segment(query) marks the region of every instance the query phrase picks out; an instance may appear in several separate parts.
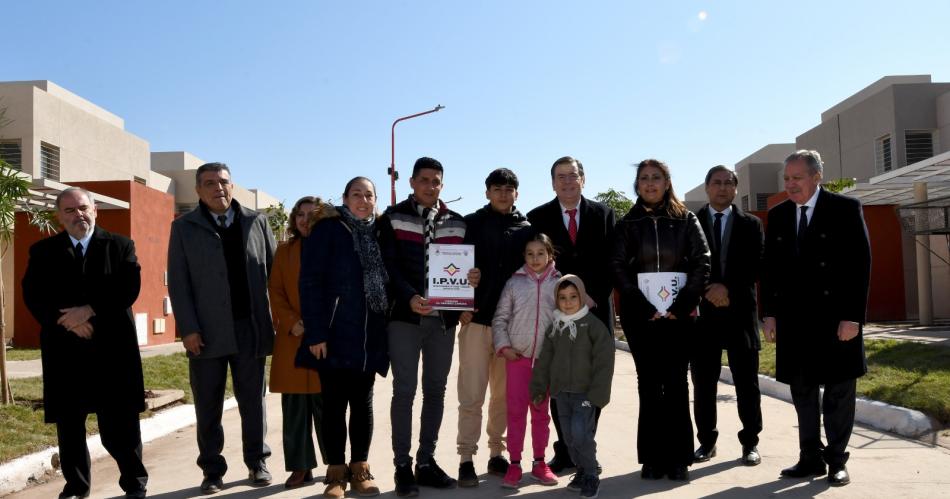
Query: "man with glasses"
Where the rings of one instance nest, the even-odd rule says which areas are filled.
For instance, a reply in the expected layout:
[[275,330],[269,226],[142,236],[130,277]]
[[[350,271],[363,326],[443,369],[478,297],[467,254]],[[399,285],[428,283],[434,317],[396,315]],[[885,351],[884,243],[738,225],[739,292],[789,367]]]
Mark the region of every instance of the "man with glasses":
[[757,448],[762,422],[758,373],[760,342],[758,330],[755,284],[759,274],[763,248],[763,231],[761,221],[733,204],[738,180],[735,172],[719,164],[710,169],[705,178],[705,188],[709,202],[697,214],[711,251],[711,273],[700,307],[696,339],[691,358],[691,371],[694,390],[694,416],[700,445],[694,456],[695,462],[704,462],[715,456],[718,435],[716,405],[718,384],[721,368],[722,350],[726,350],[736,392],[739,417],[743,426],[737,435],[742,446],[741,463],[748,466],[758,465],[761,461]]
[[230,366],[235,396],[241,416],[243,455],[251,486],[269,486],[272,478],[264,463],[271,453],[264,440],[266,432],[265,403],[265,359],[273,350],[274,332],[267,293],[269,276],[276,244],[268,223],[263,215],[240,205],[232,196],[233,188],[229,168],[223,163],[206,163],[196,170],[196,190],[200,200],[198,206],[172,223],[168,254],[168,286],[179,333],[189,358],[189,374],[195,405],[199,454],[197,463],[205,476],[199,488],[204,495],[219,492],[223,487],[222,479],[228,467],[223,454],[224,434],[221,422],[227,373]]
[[[547,234],[554,244],[556,256],[556,267],[563,275],[576,274],[583,280],[589,295],[597,305],[590,311],[612,331],[615,320],[610,301],[612,285],[609,263],[612,255],[615,224],[615,214],[613,209],[606,205],[582,196],[585,179],[584,168],[581,162],[570,156],[565,156],[555,161],[551,168],[552,187],[556,194],[555,199],[532,210],[526,215],[535,232]],[[548,464],[552,471],[556,473],[575,467],[564,443],[555,403],[550,405],[558,440],[554,444],[555,456]],[[599,418],[599,407],[595,415]]]

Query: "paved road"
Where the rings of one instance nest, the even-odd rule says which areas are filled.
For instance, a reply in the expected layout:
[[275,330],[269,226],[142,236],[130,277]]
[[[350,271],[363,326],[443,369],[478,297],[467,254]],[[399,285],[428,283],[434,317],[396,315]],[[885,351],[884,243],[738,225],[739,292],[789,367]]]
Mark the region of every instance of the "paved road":
[[[836,498],[950,497],[950,450],[882,433],[865,427],[856,427],[851,443],[852,458],[848,465],[854,482],[845,488],[829,488],[824,480],[779,480],[778,471],[797,459],[797,433],[792,405],[769,397],[763,399],[765,426],[760,447],[764,463],[751,469],[738,464],[740,447],[734,436],[738,430],[734,391],[730,385],[720,384],[720,431],[719,456],[711,461],[693,466],[689,485],[667,481],[646,482],[639,479],[635,448],[637,409],[636,380],[633,362],[628,353],[618,351],[612,402],[604,411],[598,435],[599,457],[604,466],[601,498],[657,497],[668,498],[826,497]],[[168,499],[199,497],[200,472],[194,463],[197,452],[193,425],[145,445],[145,460],[151,475],[150,497]],[[267,497],[282,498],[315,497],[323,492],[321,483],[288,492],[282,486],[287,473],[282,470],[279,396],[268,396],[270,426],[267,440],[276,455],[269,461],[276,483],[260,490],[248,486],[240,455],[238,411],[228,411],[225,416],[227,440],[224,452],[232,467],[225,478],[226,488],[218,497],[249,498]],[[390,444],[389,402],[391,395],[390,379],[378,379],[375,401],[376,429],[369,462],[385,497],[394,497]],[[569,479],[563,476],[560,487],[526,486],[514,493],[500,488],[500,478],[484,475],[479,488],[444,491],[423,488],[420,497],[460,499],[513,496],[574,497],[562,488]],[[457,402],[455,391],[456,370],[450,376],[447,404],[436,459],[451,474],[458,466],[454,443],[456,434]],[[92,498],[120,496],[114,462],[107,458],[94,463]],[[61,477],[11,496],[18,499],[55,497],[63,485]],[[476,456],[477,470],[484,471],[487,456]],[[317,471],[320,476],[326,468],[322,466]],[[485,448],[484,438],[479,447]]]

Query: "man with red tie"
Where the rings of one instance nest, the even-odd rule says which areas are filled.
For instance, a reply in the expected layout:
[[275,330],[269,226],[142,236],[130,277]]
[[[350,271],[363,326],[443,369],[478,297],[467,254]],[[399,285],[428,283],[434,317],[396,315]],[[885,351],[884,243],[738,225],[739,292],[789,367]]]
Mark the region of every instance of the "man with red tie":
[[[579,276],[587,287],[587,292],[597,305],[591,311],[612,331],[615,320],[610,302],[612,283],[608,264],[612,253],[615,223],[615,213],[611,207],[584,197],[582,191],[585,181],[584,167],[580,161],[570,156],[565,156],[555,161],[551,168],[552,186],[557,198],[530,211],[527,216],[535,232],[547,234],[552,240],[555,248],[556,268],[563,274],[574,274]],[[556,473],[574,467],[564,444],[555,404],[551,404],[551,410],[558,439],[554,444],[555,455],[548,466]]]

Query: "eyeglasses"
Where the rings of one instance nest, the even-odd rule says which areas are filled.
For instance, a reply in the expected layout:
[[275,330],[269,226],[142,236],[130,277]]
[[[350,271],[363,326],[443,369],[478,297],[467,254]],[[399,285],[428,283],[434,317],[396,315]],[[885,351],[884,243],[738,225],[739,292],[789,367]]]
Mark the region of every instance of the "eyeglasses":
[[736,183],[731,180],[722,181],[718,180],[712,180],[709,185],[716,188],[724,187],[728,188],[732,187],[732,188],[736,187]]

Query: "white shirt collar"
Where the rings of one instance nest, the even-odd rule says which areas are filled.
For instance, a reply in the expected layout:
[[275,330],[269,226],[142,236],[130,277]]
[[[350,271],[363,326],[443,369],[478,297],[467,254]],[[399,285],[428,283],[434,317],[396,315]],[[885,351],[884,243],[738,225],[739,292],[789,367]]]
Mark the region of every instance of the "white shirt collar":
[[84,256],[87,250],[88,250],[90,241],[93,234],[95,226],[93,225],[85,237],[81,239],[77,239],[70,235],[69,236],[71,243],[74,248],[78,243],[82,243],[83,251]]
[[807,212],[812,213],[816,205],[817,199],[821,190],[820,185],[813,194],[810,198],[804,205],[797,205],[800,211],[801,206],[806,206],[810,209]]
[[[224,214],[226,218],[226,226],[230,227],[234,220],[235,215],[235,211],[233,207],[229,207]],[[209,213],[217,225],[218,222],[218,216],[221,216],[215,213],[209,209]]]
[[729,217],[732,212],[732,205],[729,206],[721,212],[716,210],[710,205],[709,207],[710,217],[715,220],[715,214],[722,213],[724,219]]

